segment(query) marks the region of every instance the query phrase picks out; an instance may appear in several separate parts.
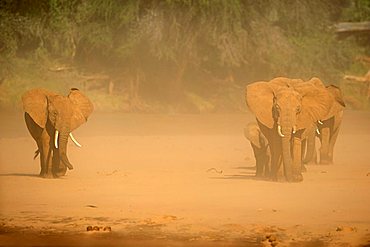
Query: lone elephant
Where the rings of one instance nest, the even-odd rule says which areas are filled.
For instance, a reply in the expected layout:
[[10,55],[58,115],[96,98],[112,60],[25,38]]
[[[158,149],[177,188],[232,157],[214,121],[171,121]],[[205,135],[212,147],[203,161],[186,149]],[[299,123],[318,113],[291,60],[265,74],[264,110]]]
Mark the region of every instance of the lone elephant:
[[263,177],[269,177],[270,173],[270,150],[268,145],[268,141],[261,131],[260,130],[258,124],[255,122],[249,122],[244,129],[244,135],[246,139],[250,141],[251,146],[253,150],[254,155],[256,162],[256,177],[260,178]]
[[22,97],[23,108],[25,112],[24,116],[27,127],[30,133],[37,145],[38,149],[35,154],[35,159],[40,153],[40,164],[41,168],[40,177],[50,178],[64,176],[67,169],[73,169],[73,165],[69,161],[67,155],[67,144],[69,136],[76,145],[81,146],[74,138],[71,132],[77,128],[82,124],[86,122],[93,110],[93,104],[82,92],[75,88],[71,89],[68,96],[63,96],[47,90],[39,88],[40,89],[32,89],[26,92]]
[[305,130],[311,127],[313,123],[321,119],[328,114],[332,100],[327,90],[316,86],[310,81],[304,82],[298,79],[291,79],[283,77],[278,77],[268,82],[262,81],[249,84],[246,88],[246,102],[249,108],[256,117],[257,121],[262,132],[267,139],[269,143],[271,154],[271,177],[274,181],[278,179],[278,171],[282,160],[286,180],[290,182],[298,182],[303,180],[302,171],[302,153],[301,143],[304,138]]

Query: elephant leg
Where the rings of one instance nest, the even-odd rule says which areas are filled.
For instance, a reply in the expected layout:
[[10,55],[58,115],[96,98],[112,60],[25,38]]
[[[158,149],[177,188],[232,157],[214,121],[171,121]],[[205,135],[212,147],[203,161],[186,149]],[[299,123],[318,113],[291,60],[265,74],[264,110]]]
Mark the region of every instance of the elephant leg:
[[46,166],[45,159],[42,137],[43,133],[45,130],[36,124],[29,114],[25,112],[24,116],[26,125],[31,135],[37,144],[38,150],[40,153],[40,166],[41,170],[40,172],[40,176],[44,176],[47,170]]
[[52,163],[53,174],[56,174],[58,172],[60,164],[59,151],[58,153],[54,147],[53,148]]
[[37,144],[40,156],[40,164],[41,170],[39,174],[42,177],[44,177],[46,173],[47,169],[44,156],[45,157],[43,148],[42,141],[37,141]]
[[53,155],[52,160],[53,174],[57,177],[64,176],[66,174],[67,168],[61,161],[59,153],[57,149],[53,148]]
[[269,177],[270,173],[269,161],[270,163],[269,156],[264,152],[262,150],[258,158],[257,163],[258,164],[257,169],[256,176],[261,177]]
[[265,177],[269,177],[270,175],[271,169],[270,171],[271,157],[270,152],[268,147],[266,147],[265,150],[266,150],[265,152],[264,169],[264,175]]
[[314,164],[317,164],[318,162],[318,157],[316,149],[315,148],[313,156],[313,160]]
[[301,148],[301,157],[305,157],[306,153],[307,145],[307,139],[303,140],[302,139]]
[[274,144],[270,146],[271,150],[271,169],[270,176],[273,181],[278,181],[279,174],[278,173],[280,168],[281,162],[281,152],[282,152],[281,148],[278,144],[276,140]]
[[[316,149],[315,145],[316,139],[316,133],[315,129],[314,129],[310,131],[307,137],[304,142],[305,142],[305,147],[301,148],[304,149],[306,151],[304,156],[302,153],[303,164],[315,164],[317,163],[316,156]],[[303,143],[302,141],[302,145],[303,147]]]
[[[304,158],[302,157],[306,157],[305,156],[307,145],[307,139],[303,140],[302,139],[301,146],[301,155],[302,159]],[[302,172],[306,172],[307,171],[303,161],[304,160],[302,160],[302,164],[301,169]]]
[[264,169],[263,159],[263,155],[261,151],[261,148],[259,148],[252,143],[251,144],[254,154],[256,162],[256,177],[262,177]]
[[279,181],[285,181],[284,171],[283,162],[282,155],[280,155],[278,161],[278,166],[279,168],[277,172],[277,176]]
[[52,150],[51,145],[53,145],[53,143],[49,135],[46,130],[43,130],[42,134],[41,135],[41,140],[42,152],[41,152],[42,166],[43,166],[42,171],[44,171],[42,175],[40,175],[46,178],[53,178],[52,165]]
[[273,181],[277,181],[278,179],[279,162],[279,154],[275,153],[277,152],[272,152],[271,163],[271,171],[270,176]]
[[328,159],[330,163],[333,163],[333,158],[334,148],[338,135],[339,131],[339,127],[337,128],[333,131],[331,137],[330,135],[329,148],[328,155]]
[[322,128],[320,132],[321,132],[321,138],[320,157],[320,164],[328,164],[329,162],[329,155],[328,157],[329,151],[330,133],[330,128],[326,127],[324,128]]
[[59,170],[54,174],[58,177],[65,176],[67,169],[67,167],[66,166],[62,164],[59,168]]

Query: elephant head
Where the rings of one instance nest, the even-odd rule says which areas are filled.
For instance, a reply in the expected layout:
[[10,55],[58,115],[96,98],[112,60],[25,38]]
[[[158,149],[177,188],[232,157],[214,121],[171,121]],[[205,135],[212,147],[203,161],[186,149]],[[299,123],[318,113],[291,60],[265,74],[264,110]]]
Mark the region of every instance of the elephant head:
[[[246,97],[247,105],[254,114],[259,122],[268,128],[277,132],[276,134],[281,137],[284,167],[289,170],[292,165],[291,144],[291,137],[299,131],[310,127],[312,123],[318,121],[328,113],[331,100],[326,90],[315,85],[311,82],[304,82],[300,80],[279,77],[269,82],[256,82],[248,85],[246,89]],[[291,172],[286,170],[286,174]]]
[[[69,161],[66,154],[67,148],[68,137],[71,136],[71,140],[75,141],[71,132],[87,121],[87,119],[93,110],[93,106],[89,99],[81,92],[77,88],[72,88],[68,96],[62,96],[49,91],[45,89],[33,89],[25,93],[22,97],[23,107],[25,112],[28,113],[35,123],[41,128],[53,132],[48,134],[54,137],[54,143],[55,149],[58,149],[60,159],[64,165],[70,169],[74,169],[72,165]],[[48,129],[49,124],[52,128]],[[75,145],[79,145],[77,141]]]
[[246,93],[246,98],[247,104],[258,120],[263,124],[272,130],[275,122],[277,124],[279,133],[280,136],[289,135],[293,132],[310,127],[312,123],[320,119],[328,113],[331,100],[327,91],[323,88],[318,87],[309,81],[296,83],[296,80],[285,78],[285,84],[283,84],[281,80],[277,83],[273,80],[269,82],[256,82],[247,86]]
[[253,122],[251,122],[247,124],[247,125],[244,129],[244,134],[245,138],[258,148],[261,148],[268,143],[266,139],[261,132],[259,128],[257,123]]

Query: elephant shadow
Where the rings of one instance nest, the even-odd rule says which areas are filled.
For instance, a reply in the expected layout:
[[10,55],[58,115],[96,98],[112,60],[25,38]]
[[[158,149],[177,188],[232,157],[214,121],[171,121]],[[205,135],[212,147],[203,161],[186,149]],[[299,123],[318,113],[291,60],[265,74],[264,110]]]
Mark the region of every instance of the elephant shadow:
[[0,174],[0,177],[29,177],[40,178],[40,175],[39,174],[25,173],[3,173],[5,174]]
[[270,179],[263,177],[256,177],[256,166],[250,167],[252,166],[239,166],[237,167],[233,167],[234,172],[230,174],[224,174],[223,176],[215,177],[209,177],[212,179],[224,179],[228,180],[233,179],[255,180],[262,181],[267,181]]

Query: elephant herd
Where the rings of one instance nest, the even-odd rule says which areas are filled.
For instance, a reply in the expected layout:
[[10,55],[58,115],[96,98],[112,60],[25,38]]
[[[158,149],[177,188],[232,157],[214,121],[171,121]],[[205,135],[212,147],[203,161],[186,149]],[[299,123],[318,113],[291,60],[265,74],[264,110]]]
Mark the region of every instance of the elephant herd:
[[244,135],[251,143],[256,161],[256,176],[276,181],[285,180],[289,182],[298,182],[303,180],[302,172],[306,170],[303,164],[316,163],[315,137],[319,137],[321,143],[319,163],[324,164],[332,163],[334,147],[342,120],[345,106],[340,89],[333,85],[325,86],[321,80],[315,77],[308,81],[278,77],[267,82],[263,81],[251,83],[246,88],[246,101],[247,105],[256,118],[256,122],[248,123],[244,130]]
[[[333,150],[341,122],[345,105],[339,88],[332,85],[326,86],[317,78],[313,78],[309,81],[279,77],[267,82],[263,81],[249,84],[246,88],[246,101],[249,108],[256,117],[256,122],[249,123],[244,130],[245,137],[250,141],[256,161],[256,176],[270,179],[275,181],[284,180],[291,182],[298,182],[303,180],[302,172],[304,168],[303,163],[316,162],[315,139],[317,135],[321,141],[320,156],[320,163],[331,163],[333,159]],[[38,148],[34,158],[40,155],[41,177],[49,178],[65,176],[67,169],[74,169],[67,156],[67,144],[69,137],[77,146],[81,146],[72,135],[72,131],[87,121],[88,118],[93,111],[93,104],[83,93],[76,88],[72,88],[66,97],[44,89],[32,89],[26,92],[22,97],[26,125]]]

